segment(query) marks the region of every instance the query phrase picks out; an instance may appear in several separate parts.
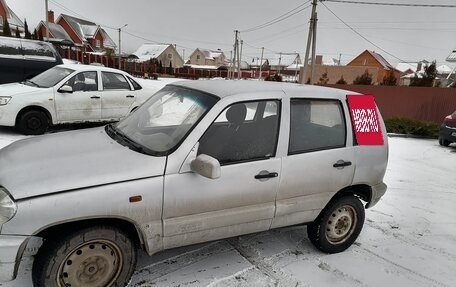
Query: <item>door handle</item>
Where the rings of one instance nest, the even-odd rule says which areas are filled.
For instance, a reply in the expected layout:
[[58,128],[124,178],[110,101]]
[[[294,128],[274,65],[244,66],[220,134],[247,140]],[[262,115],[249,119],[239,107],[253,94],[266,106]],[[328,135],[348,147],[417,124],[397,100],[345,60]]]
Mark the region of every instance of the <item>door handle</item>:
[[92,96],[89,98],[94,99],[100,99],[100,96]]
[[255,175],[254,179],[261,179],[274,178],[278,176],[278,173],[276,172],[266,173],[262,173],[260,172],[259,174]]
[[134,98],[134,96],[132,95],[127,95],[126,98]]
[[352,162],[350,161],[338,160],[337,162],[333,164],[333,167],[338,168],[343,168],[347,166],[351,166],[352,164]]

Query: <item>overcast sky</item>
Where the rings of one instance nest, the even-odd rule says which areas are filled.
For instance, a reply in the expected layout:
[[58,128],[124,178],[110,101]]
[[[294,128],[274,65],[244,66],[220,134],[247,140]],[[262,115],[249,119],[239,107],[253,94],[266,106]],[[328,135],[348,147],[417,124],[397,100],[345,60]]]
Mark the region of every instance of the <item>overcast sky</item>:
[[[308,1],[304,0],[210,0],[132,0],[128,1],[114,0],[49,0],[49,8],[55,11],[55,17],[63,13],[93,21],[103,26],[114,40],[118,41],[118,32],[105,27],[118,27],[128,24],[122,34],[123,50],[133,52],[144,42],[156,42],[178,44],[178,52],[187,56],[196,48],[221,49],[229,56],[234,42],[234,30],[245,30],[262,24],[275,18]],[[445,59],[456,46],[456,8],[429,8],[393,7],[325,2],[324,4],[359,33],[378,46],[374,46],[344,25],[319,2],[318,10],[317,54],[322,54],[326,60],[337,58],[341,55],[342,63],[346,63],[366,49],[378,52],[394,65],[401,60],[415,62],[424,59],[453,67],[456,63],[446,63]],[[261,50],[253,47],[265,47],[266,56],[274,52],[297,52],[304,54],[306,45],[309,19],[311,10],[309,8],[283,21],[260,30],[240,34],[245,43],[243,50],[243,59],[249,61],[260,56]],[[44,18],[45,10],[44,6],[45,0],[5,0],[20,18],[26,18],[30,26],[34,27]],[[455,5],[455,0],[377,0],[373,2],[384,2]]]

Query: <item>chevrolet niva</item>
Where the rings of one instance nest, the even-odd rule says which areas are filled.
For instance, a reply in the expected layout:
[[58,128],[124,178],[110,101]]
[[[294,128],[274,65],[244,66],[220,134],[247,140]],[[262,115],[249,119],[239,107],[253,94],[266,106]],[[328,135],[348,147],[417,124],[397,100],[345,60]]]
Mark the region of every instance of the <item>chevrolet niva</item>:
[[384,124],[373,97],[330,88],[289,84],[248,81],[190,81],[173,83],[160,90],[135,111],[119,122],[98,128],[46,135],[18,141],[0,150],[0,282],[15,279],[21,257],[34,256],[32,278],[35,286],[125,286],[130,279],[135,268],[138,248],[142,248],[150,255],[162,250],[293,225],[306,224],[309,239],[319,250],[329,253],[341,252],[349,247],[360,234],[365,218],[363,201],[367,209],[376,204],[387,189],[383,179],[387,165],[388,145]]

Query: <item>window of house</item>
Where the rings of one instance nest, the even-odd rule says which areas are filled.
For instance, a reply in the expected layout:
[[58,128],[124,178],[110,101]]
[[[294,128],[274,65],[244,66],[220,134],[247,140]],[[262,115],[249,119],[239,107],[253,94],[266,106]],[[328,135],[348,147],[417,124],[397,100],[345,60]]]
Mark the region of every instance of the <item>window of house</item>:
[[234,104],[226,108],[212,124],[205,133],[199,142],[198,154],[207,154],[217,159],[222,165],[249,161],[266,159],[275,156],[277,142],[279,129],[279,117],[280,101],[265,101],[245,102]]
[[173,55],[172,54],[168,54],[168,59],[172,59],[173,57]]
[[196,55],[196,59],[199,60],[200,60],[200,55]]
[[101,41],[100,40],[96,40],[96,47],[100,48],[101,46]]
[[291,103],[289,153],[292,154],[344,147],[346,140],[346,127],[343,110],[340,102],[335,100],[292,99]]
[[363,62],[364,67],[365,66],[368,65],[368,59],[364,59]]
[[98,83],[97,72],[93,71],[94,72],[83,72],[79,73],[74,76],[63,85],[67,85],[73,87],[73,92],[83,92],[98,91]]
[[130,86],[125,77],[121,74],[109,72],[102,72],[103,88],[105,90],[130,90]]

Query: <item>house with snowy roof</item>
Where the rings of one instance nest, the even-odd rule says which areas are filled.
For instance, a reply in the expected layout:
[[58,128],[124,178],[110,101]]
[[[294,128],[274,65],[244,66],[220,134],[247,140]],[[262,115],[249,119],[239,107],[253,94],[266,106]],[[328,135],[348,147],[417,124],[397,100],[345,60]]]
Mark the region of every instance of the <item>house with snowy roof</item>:
[[[76,47],[80,47],[87,52],[102,52],[110,50],[114,51],[117,47],[115,43],[105,30],[99,25],[93,22],[85,20],[64,14],[61,14],[55,22],[54,21],[53,11],[49,11],[53,13],[48,14],[50,34],[50,38],[67,38],[69,37]],[[43,21],[38,28],[42,31],[45,24]],[[62,26],[63,30],[57,26]],[[47,35],[44,31],[43,36]]]
[[401,77],[401,72],[394,67],[381,55],[373,51],[366,50],[360,54],[347,64],[348,67],[359,67],[374,68],[378,69],[377,78],[372,80],[377,83],[382,82],[384,78],[388,76],[391,72],[399,81],[400,75]]
[[14,35],[16,30],[19,30],[20,33],[24,32],[24,24],[21,20],[11,9],[8,5],[7,5],[5,0],[0,0],[0,35],[2,34],[5,22],[8,21],[12,34]]
[[215,68],[219,68],[221,66],[226,66],[227,64],[227,59],[225,55],[220,49],[216,50],[213,50],[198,48],[194,50],[194,51],[189,57],[188,61],[185,63],[190,65],[205,66],[211,66]]
[[[46,21],[41,21],[38,25],[36,29],[40,35],[42,35],[44,40],[48,41],[56,45],[74,46],[75,44],[70,36],[62,26],[55,23],[54,12],[50,10],[47,15],[49,27],[49,40],[47,37]],[[82,47],[84,45],[80,44],[78,46]]]
[[155,59],[159,62],[161,62],[163,67],[169,67],[170,65],[174,68],[178,68],[183,67],[184,63],[182,58],[177,51],[174,45],[168,44],[143,44],[133,53],[128,57],[139,62],[146,62]]

